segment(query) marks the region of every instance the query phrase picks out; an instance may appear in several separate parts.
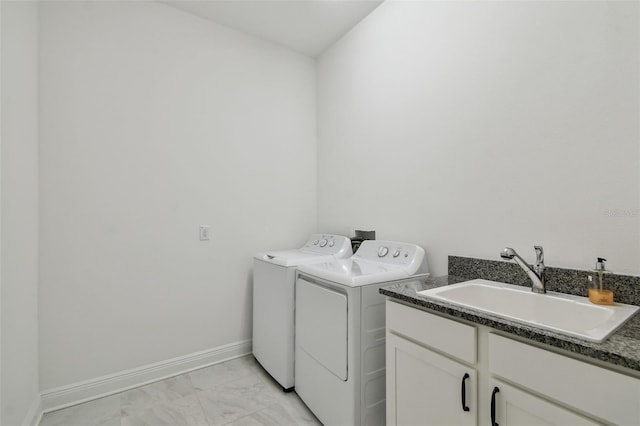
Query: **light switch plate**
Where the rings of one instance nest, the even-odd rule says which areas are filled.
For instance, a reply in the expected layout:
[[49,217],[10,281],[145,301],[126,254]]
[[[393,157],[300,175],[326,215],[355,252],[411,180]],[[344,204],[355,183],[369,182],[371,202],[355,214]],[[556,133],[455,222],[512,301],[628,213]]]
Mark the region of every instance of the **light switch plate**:
[[199,228],[199,239],[202,241],[206,241],[210,240],[210,226],[208,225],[200,225]]

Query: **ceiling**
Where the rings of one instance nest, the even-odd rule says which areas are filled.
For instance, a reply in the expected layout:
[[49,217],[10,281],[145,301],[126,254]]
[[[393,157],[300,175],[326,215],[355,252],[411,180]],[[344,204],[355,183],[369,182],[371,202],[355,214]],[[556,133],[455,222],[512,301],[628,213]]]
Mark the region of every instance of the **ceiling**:
[[316,57],[339,39],[384,1],[382,0],[160,0],[164,3],[189,13],[275,43],[312,57]]

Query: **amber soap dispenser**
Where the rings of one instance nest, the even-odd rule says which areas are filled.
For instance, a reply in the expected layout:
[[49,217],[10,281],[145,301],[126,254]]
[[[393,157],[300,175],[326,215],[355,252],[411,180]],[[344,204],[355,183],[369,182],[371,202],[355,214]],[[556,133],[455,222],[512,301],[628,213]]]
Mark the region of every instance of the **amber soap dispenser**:
[[608,286],[609,282],[605,282],[605,274],[610,273],[606,269],[605,265],[606,259],[601,258],[597,258],[595,270],[596,274],[595,281],[592,276],[588,276],[589,282],[589,289],[588,293],[589,299],[592,303],[603,305],[612,305],[614,302],[614,295],[612,290]]

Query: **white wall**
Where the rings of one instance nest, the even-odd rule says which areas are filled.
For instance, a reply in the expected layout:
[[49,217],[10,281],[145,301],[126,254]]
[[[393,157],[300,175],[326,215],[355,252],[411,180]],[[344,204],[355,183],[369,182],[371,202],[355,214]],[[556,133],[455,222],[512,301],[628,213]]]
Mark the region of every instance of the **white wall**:
[[38,290],[38,78],[37,70],[38,46],[38,20],[37,5],[32,2],[18,2],[2,1],[0,5],[1,11],[1,116],[0,163],[1,177],[0,202],[1,206],[0,243],[1,250],[0,299],[1,304],[0,353],[0,424],[8,426],[19,425],[37,409],[39,401],[38,374],[38,314],[37,310]]
[[387,2],[318,59],[318,199],[319,229],[348,234],[354,229],[376,229],[378,238],[414,241],[425,246],[433,273],[445,274],[448,254],[497,259],[502,247],[511,246],[533,262],[533,244],[544,245],[547,265],[591,269],[597,256],[606,257],[612,270],[622,273],[640,274],[640,247],[639,26],[638,2]]
[[[42,389],[49,389],[251,338],[251,258],[256,251],[301,245],[316,225],[315,62],[311,59],[189,15],[165,5],[151,2],[44,2],[40,9],[41,97],[41,249],[40,332]],[[198,224],[211,224],[212,240],[207,242],[198,241]]]

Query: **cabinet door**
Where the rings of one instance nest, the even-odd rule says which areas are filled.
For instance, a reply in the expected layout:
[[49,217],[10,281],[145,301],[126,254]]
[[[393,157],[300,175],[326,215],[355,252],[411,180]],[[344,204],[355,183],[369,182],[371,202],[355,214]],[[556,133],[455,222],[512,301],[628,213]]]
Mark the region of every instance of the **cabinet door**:
[[510,339],[493,333],[489,333],[489,348],[488,357],[490,373],[518,386],[574,409],[586,413],[594,418],[602,418],[613,424],[628,425],[640,425],[640,379],[604,368],[541,348]]
[[[454,425],[458,426],[477,425],[477,379],[475,369],[469,367],[454,361],[391,333],[387,333],[387,425]],[[463,404],[468,410],[463,410]]]
[[493,378],[490,382],[489,396],[491,400],[491,413],[495,413],[492,420],[494,426],[525,425],[529,426],[556,425],[595,425],[599,424],[559,406],[516,388]]

